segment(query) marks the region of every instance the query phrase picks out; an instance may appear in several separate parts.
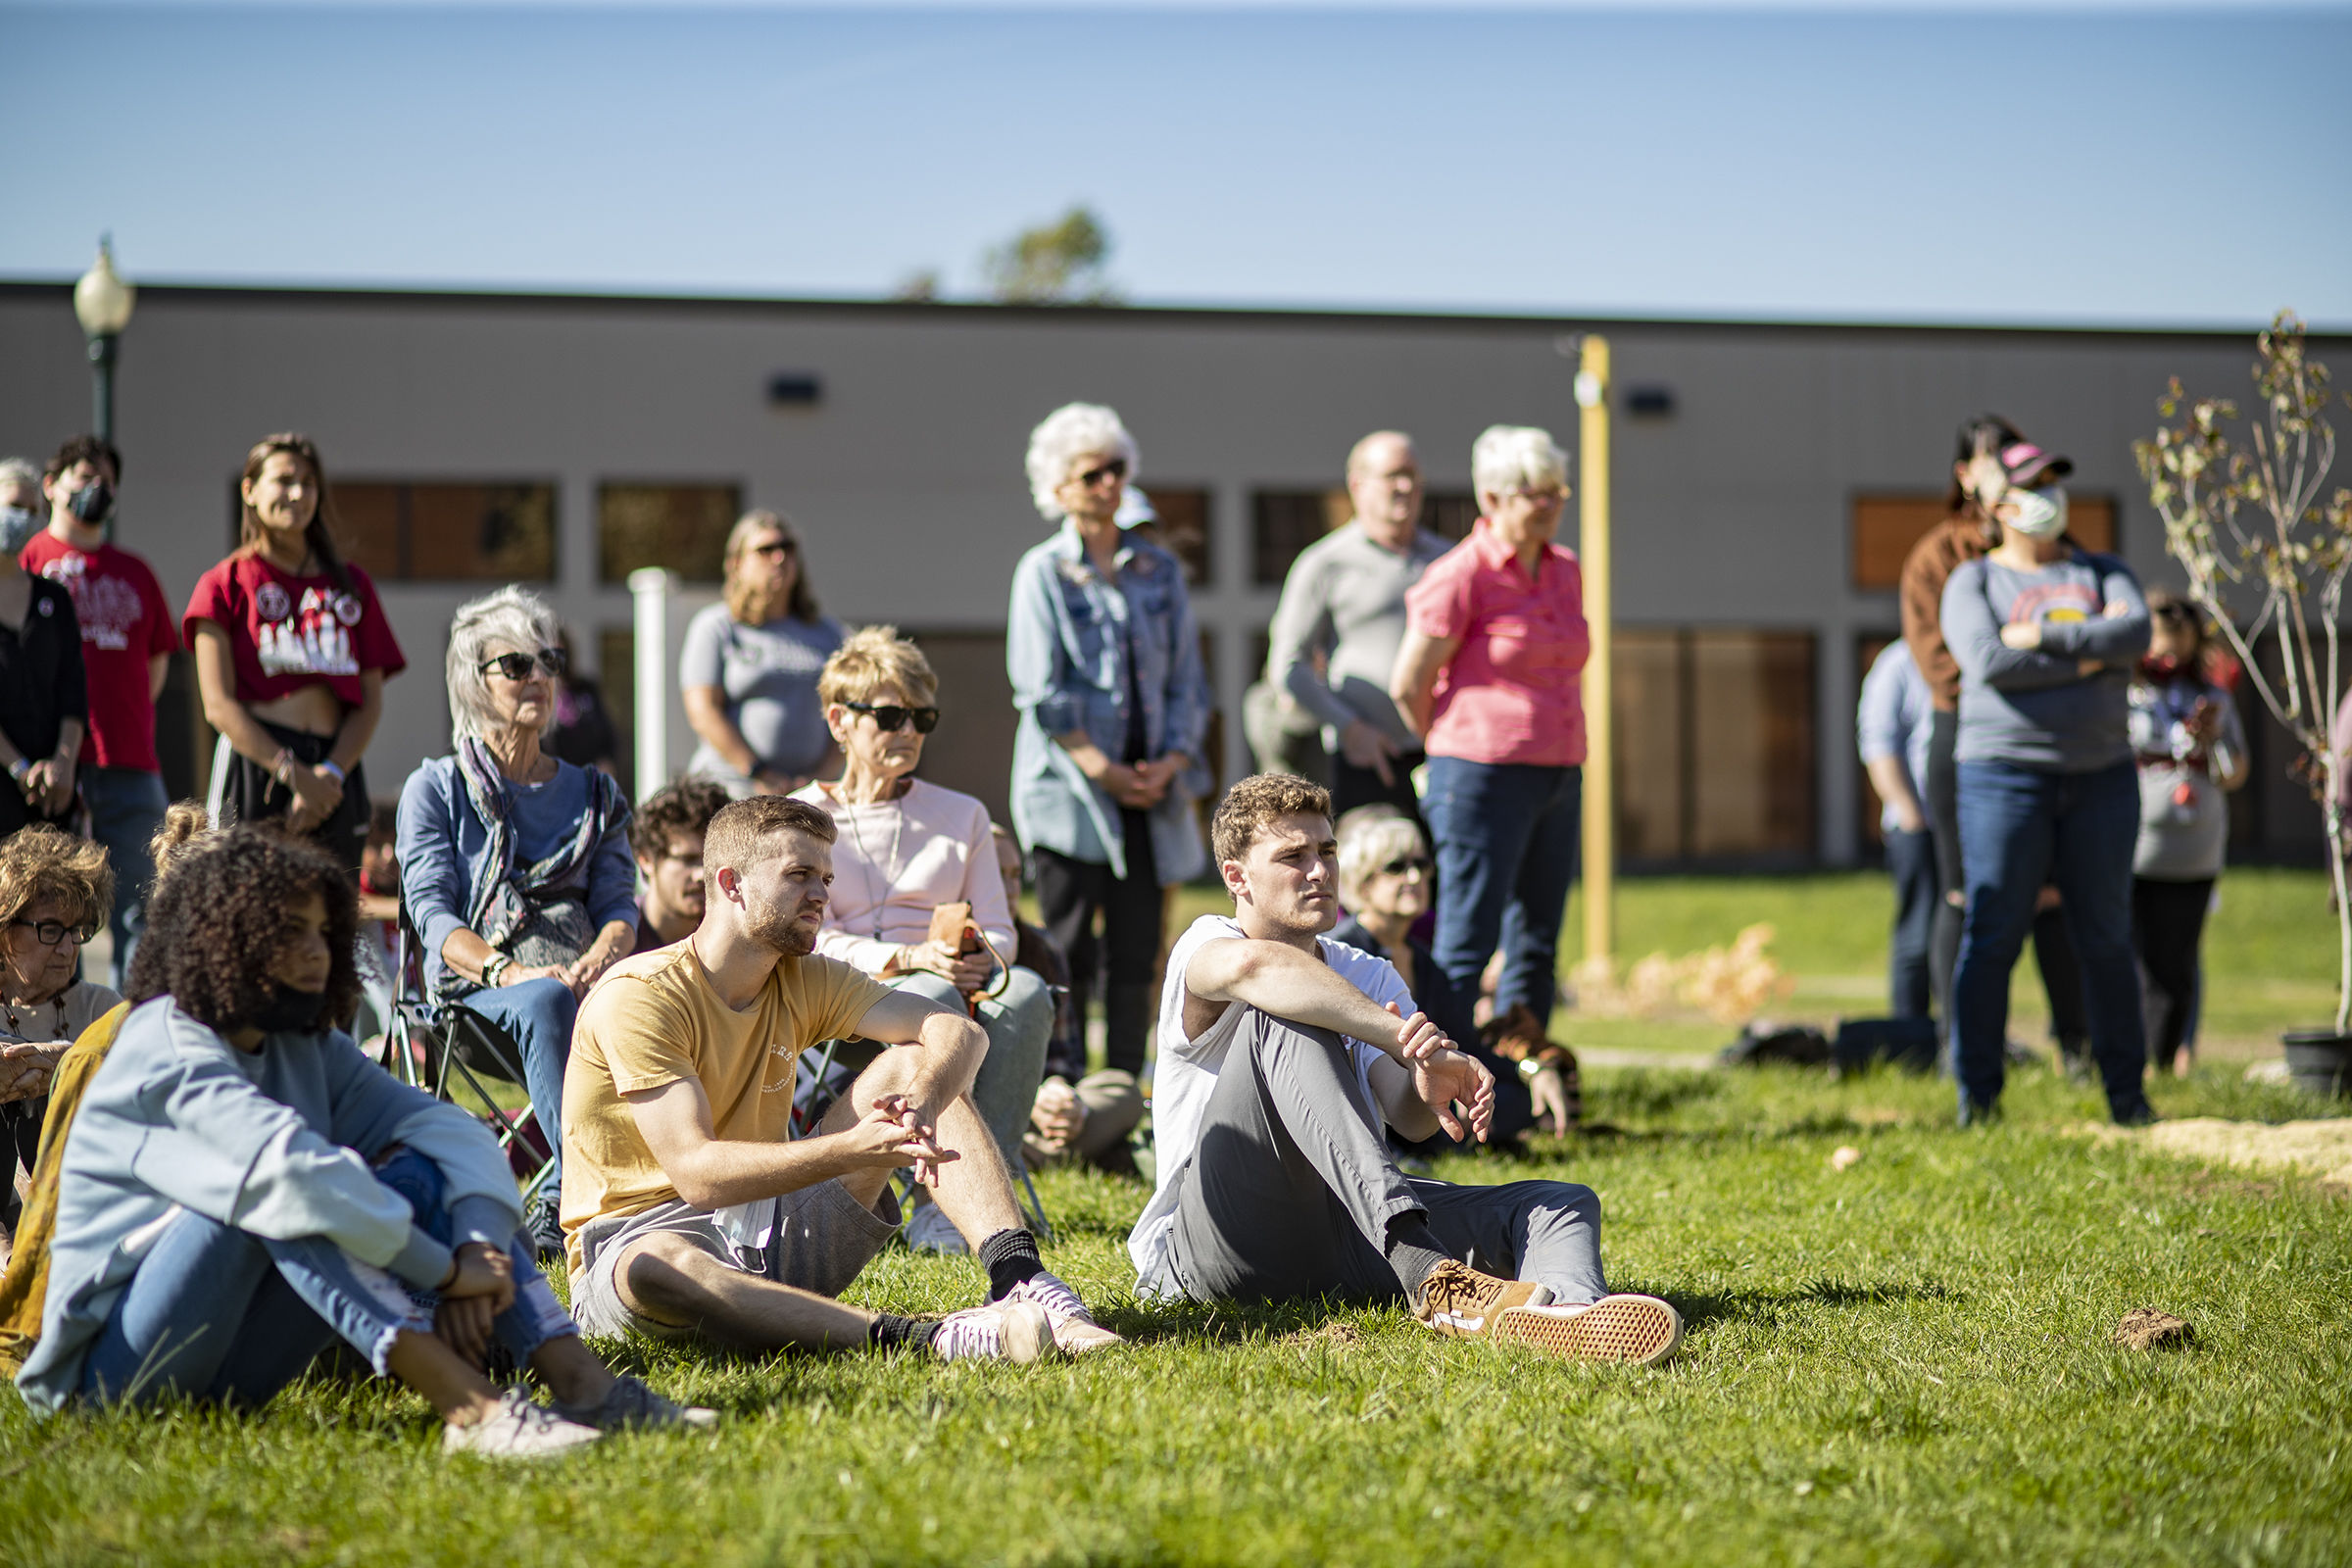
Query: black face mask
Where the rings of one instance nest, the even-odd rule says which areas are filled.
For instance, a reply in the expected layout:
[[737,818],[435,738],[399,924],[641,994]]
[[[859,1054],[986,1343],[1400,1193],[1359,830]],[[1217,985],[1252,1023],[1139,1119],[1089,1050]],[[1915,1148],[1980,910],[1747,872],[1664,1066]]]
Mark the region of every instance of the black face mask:
[[113,487],[102,480],[94,480],[74,492],[69,502],[69,509],[79,521],[93,525],[103,521],[110,514],[114,498]]
[[249,1022],[267,1035],[283,1032],[306,1033],[316,1031],[325,1003],[324,991],[304,991],[279,984],[269,1003]]

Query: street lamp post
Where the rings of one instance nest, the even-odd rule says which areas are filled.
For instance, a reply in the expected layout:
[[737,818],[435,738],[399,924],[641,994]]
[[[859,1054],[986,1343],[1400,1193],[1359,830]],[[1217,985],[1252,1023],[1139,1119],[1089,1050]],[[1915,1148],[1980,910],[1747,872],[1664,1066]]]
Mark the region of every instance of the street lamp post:
[[102,236],[95,266],[76,282],[74,295],[74,311],[87,338],[89,358],[93,368],[93,433],[111,445],[114,437],[113,376],[119,337],[132,315],[136,290],[116,272],[111,254],[111,236]]

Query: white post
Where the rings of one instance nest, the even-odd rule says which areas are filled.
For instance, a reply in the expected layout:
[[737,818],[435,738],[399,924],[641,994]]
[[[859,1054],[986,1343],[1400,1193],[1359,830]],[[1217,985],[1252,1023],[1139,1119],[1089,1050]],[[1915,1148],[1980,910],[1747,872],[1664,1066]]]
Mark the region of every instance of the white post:
[[665,568],[648,567],[632,570],[626,582],[632,595],[635,655],[634,700],[636,795],[640,803],[667,783],[668,762],[667,722],[669,689],[667,612],[676,578]]

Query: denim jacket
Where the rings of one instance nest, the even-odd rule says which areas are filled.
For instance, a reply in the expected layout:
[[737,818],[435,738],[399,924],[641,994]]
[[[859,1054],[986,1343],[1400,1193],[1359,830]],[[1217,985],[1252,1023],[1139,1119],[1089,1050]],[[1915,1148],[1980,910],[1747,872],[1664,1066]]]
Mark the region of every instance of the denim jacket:
[[1078,730],[1112,759],[1121,759],[1128,726],[1128,644],[1132,633],[1149,757],[1180,752],[1194,760],[1151,813],[1154,862],[1162,884],[1189,880],[1206,866],[1193,803],[1210,785],[1202,748],[1210,704],[1197,632],[1180,565],[1170,553],[1146,541],[1125,540],[1116,558],[1117,581],[1107,582],[1093,568],[1076,529],[1066,525],[1024,555],[1014,571],[1007,628],[1007,669],[1020,717],[1015,739],[1011,799],[1014,831],[1025,849],[1042,847],[1126,875],[1120,809],[1110,795],[1088,779],[1054,736]]

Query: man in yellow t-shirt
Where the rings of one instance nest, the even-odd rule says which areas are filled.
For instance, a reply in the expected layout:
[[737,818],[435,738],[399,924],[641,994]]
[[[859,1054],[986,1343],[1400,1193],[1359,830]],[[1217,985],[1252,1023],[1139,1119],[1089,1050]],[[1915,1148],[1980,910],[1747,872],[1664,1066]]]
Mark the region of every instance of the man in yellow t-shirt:
[[[706,916],[688,941],[617,963],[580,1006],[563,1102],[564,1155],[562,1210],[575,1317],[590,1334],[702,1338],[750,1349],[910,1345],[949,1359],[1032,1359],[1115,1346],[1068,1285],[1044,1269],[996,1144],[967,1097],[988,1037],[964,1012],[887,986],[812,951],[827,900],[835,826],[822,808],[782,797],[757,796],[719,809],[705,835]],[[990,1272],[990,1302],[932,1322],[875,1313],[835,1300],[902,1221],[889,1175],[908,1165]],[[808,1138],[789,1137],[798,1054],[834,1038],[860,1038],[886,1046]]]

